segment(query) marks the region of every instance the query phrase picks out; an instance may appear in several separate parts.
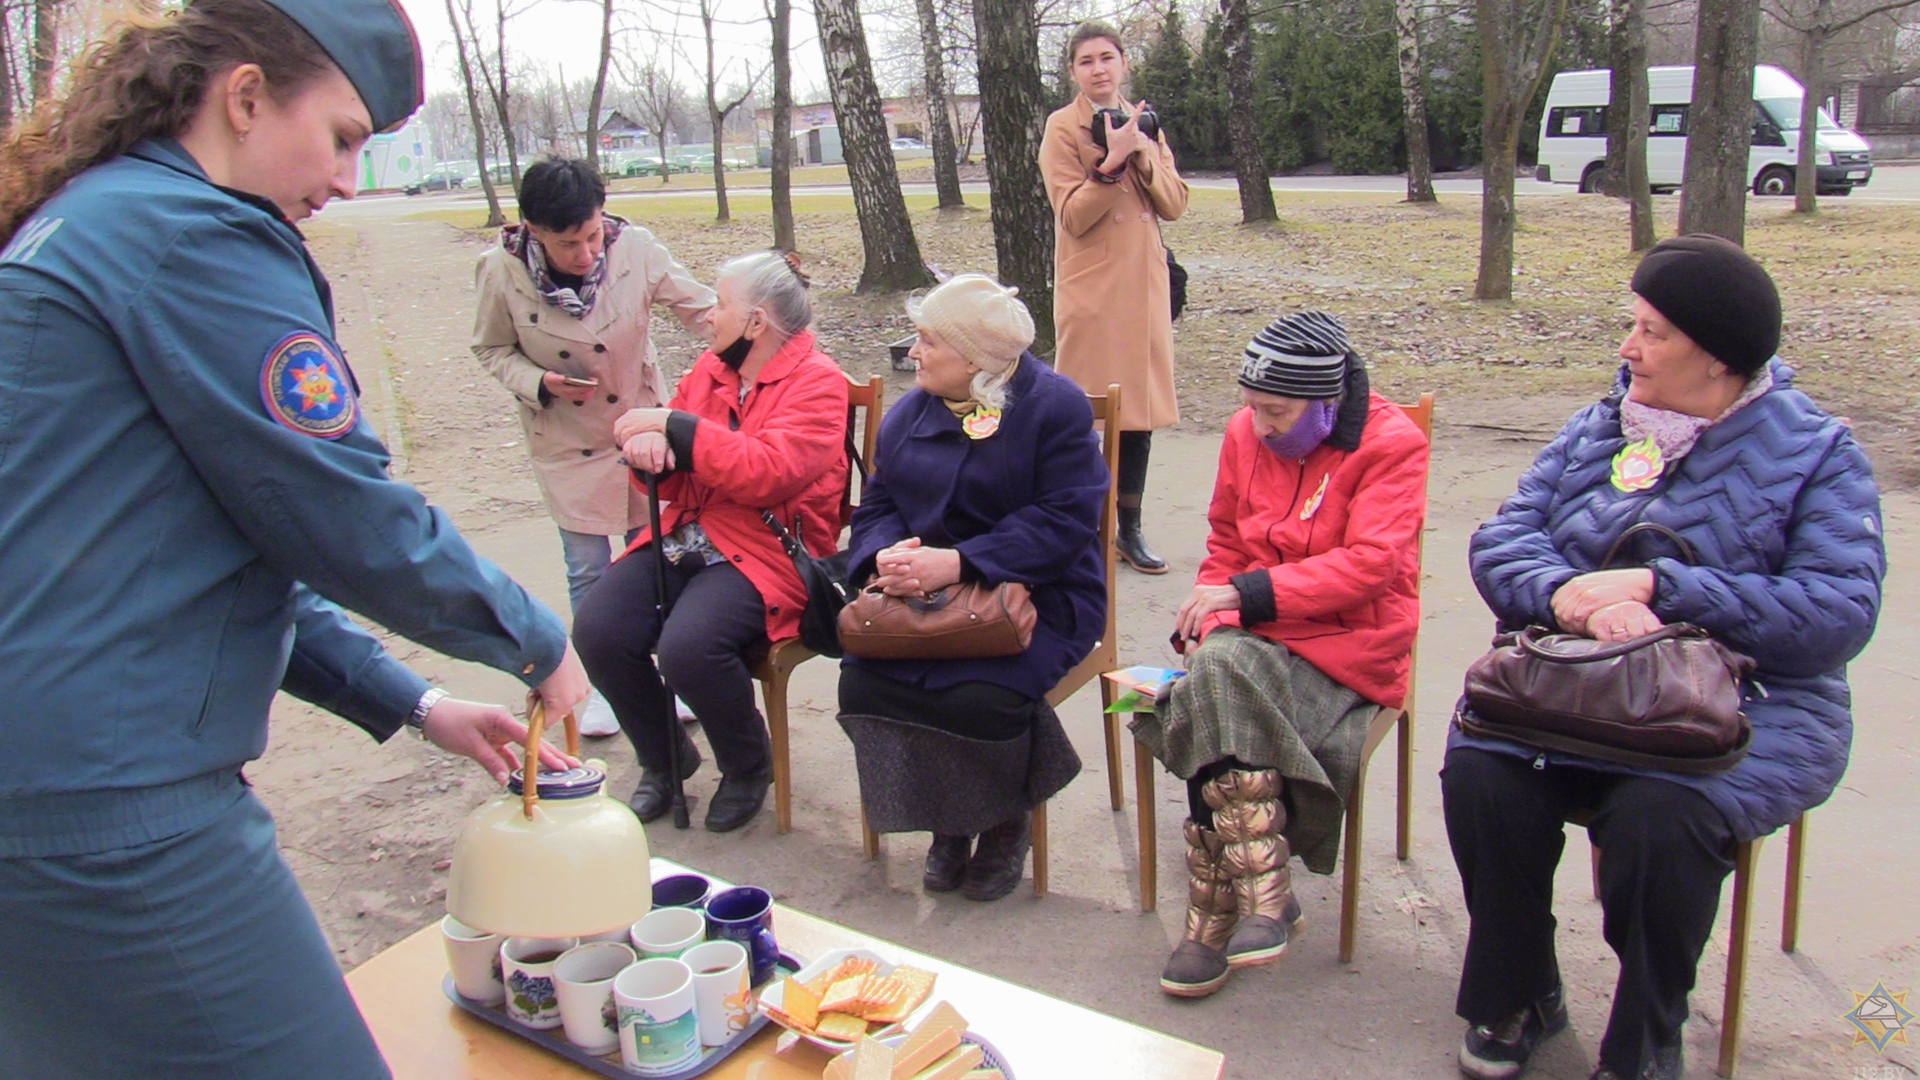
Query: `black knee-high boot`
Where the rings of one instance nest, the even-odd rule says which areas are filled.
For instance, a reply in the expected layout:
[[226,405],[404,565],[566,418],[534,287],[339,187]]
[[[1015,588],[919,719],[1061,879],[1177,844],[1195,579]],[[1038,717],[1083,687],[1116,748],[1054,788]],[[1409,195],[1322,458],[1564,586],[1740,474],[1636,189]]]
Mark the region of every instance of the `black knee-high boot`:
[[1166,573],[1169,565],[1146,544],[1141,526],[1141,509],[1150,455],[1151,431],[1125,431],[1120,434],[1119,473],[1117,480],[1118,528],[1116,544],[1119,555],[1138,572],[1156,575]]

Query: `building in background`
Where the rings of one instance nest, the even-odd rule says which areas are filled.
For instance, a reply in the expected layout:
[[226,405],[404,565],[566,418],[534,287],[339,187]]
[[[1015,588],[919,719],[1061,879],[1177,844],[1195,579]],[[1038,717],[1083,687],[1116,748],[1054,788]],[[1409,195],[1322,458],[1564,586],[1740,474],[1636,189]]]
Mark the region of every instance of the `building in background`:
[[[837,117],[830,101],[796,105],[789,111],[795,163],[808,165],[837,164],[844,161]],[[890,139],[926,145],[926,98],[919,96],[885,98],[881,103]],[[977,95],[956,95],[950,103],[955,115],[955,144],[963,161],[976,149],[979,121],[979,100]],[[763,148],[763,164],[770,164],[770,152],[764,149],[771,139],[773,109],[767,107],[756,110],[757,141]],[[901,157],[917,156],[897,141],[896,154]]]
[[435,159],[431,137],[426,124],[417,115],[396,132],[373,135],[362,150],[358,182],[360,190],[368,192],[400,190],[420,180],[431,169]]

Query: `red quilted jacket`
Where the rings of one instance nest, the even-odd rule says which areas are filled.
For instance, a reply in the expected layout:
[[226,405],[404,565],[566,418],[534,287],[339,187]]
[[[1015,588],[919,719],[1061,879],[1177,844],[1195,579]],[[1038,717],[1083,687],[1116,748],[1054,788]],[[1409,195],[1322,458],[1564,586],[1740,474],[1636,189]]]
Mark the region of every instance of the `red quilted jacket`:
[[[797,516],[802,540],[815,555],[832,554],[844,525],[843,504],[846,485],[845,427],[849,382],[834,361],[816,348],[813,332],[803,331],[789,340],[766,365],[742,403],[739,376],[708,349],[681,381],[669,407],[695,418],[691,472],[683,463],[661,482],[663,528],[670,532],[686,520],[699,520],[716,549],[733,561],[757,588],[766,607],[768,638],[775,641],[797,636],[806,595],[794,565],[760,515],[767,508],[791,528]],[[643,529],[625,553],[629,554],[651,541],[650,530]]]

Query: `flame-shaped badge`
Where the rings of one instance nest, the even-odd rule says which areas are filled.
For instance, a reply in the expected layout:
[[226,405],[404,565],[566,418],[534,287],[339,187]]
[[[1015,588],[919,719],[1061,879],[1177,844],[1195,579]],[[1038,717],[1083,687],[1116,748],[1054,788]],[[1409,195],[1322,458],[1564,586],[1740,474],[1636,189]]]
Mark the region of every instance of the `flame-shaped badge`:
[[996,433],[1001,421],[1001,410],[990,406],[979,405],[962,420],[962,428],[969,438],[975,440],[985,439]]
[[1658,445],[1650,437],[1623,447],[1613,459],[1611,481],[1618,490],[1629,493],[1643,491],[1653,486],[1664,472],[1665,463]]

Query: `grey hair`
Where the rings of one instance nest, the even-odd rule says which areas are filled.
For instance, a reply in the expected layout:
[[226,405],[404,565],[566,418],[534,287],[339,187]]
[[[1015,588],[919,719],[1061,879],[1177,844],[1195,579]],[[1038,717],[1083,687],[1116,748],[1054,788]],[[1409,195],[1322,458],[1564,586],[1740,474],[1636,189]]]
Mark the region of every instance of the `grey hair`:
[[716,275],[716,285],[722,281],[734,281],[740,286],[742,299],[750,306],[764,311],[772,328],[785,337],[790,337],[808,328],[812,320],[812,309],[807,280],[780,254],[769,250],[734,257],[723,264]]
[[1004,409],[1007,405],[1007,385],[1019,368],[1021,361],[1019,357],[997,373],[982,368],[975,373],[970,383],[970,396],[976,402],[995,409]]

